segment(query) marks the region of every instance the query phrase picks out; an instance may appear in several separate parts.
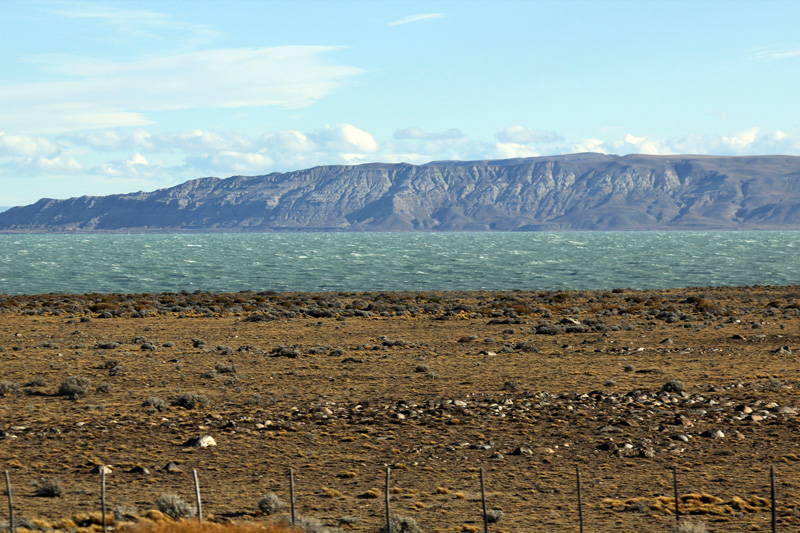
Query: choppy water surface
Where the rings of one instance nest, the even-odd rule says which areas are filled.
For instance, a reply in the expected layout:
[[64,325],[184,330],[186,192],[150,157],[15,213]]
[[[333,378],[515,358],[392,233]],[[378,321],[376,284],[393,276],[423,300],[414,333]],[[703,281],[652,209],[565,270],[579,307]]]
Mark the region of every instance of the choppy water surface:
[[314,233],[143,235],[0,235],[0,293],[13,294],[108,292],[213,291],[268,290],[290,291],[460,290],[660,288],[695,286],[791,285],[800,283],[800,232],[568,232],[560,233]]

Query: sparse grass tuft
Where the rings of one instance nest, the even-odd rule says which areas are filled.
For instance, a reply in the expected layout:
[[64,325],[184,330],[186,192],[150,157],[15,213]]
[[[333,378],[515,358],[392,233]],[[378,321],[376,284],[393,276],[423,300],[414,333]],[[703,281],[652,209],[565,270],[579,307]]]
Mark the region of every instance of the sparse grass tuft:
[[704,522],[696,522],[682,521],[673,527],[673,533],[706,533],[707,531],[706,527]]
[[381,491],[377,489],[374,488],[358,495],[357,497],[363,499],[375,499],[380,498],[381,494]]
[[197,521],[160,521],[142,520],[121,530],[127,533],[297,533],[289,525],[281,524],[264,524],[227,522],[223,524],[206,521],[201,523]]

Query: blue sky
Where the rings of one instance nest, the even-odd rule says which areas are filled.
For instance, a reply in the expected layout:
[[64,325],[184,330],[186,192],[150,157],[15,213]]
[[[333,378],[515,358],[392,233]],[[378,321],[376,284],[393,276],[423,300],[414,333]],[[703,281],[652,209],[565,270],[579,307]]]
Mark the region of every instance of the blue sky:
[[421,163],[447,159],[490,159],[591,151],[611,153],[789,154],[800,155],[800,105],[796,102],[800,80],[800,1],[689,1],[347,1],[107,1],[3,0],[0,4],[0,205],[24,205],[44,197],[61,198],[159,189],[204,176],[256,175],[328,164],[355,164],[372,161]]

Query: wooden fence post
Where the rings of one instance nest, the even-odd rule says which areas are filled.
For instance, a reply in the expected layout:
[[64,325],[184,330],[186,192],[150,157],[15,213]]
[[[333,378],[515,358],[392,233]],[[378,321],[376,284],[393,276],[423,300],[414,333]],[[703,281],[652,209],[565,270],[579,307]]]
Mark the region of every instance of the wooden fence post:
[[202,522],[203,520],[202,504],[201,499],[197,470],[193,468],[193,475],[195,492],[197,507],[198,517],[198,521]]
[[106,467],[102,465],[101,470],[101,499],[102,523],[103,533],[107,533],[106,503]]
[[7,470],[4,471],[6,484],[8,500],[9,510],[9,529],[10,533],[15,533],[14,513],[13,506],[13,499],[9,473]]
[[484,527],[484,533],[488,533],[488,517],[486,501],[486,497],[484,475],[484,469],[482,466],[480,469],[480,477],[481,493],[483,513]]
[[290,497],[291,513],[291,517],[292,525],[294,526],[296,521],[295,504],[295,492],[294,483],[293,468],[290,467]]
[[582,499],[581,482],[580,471],[579,466],[576,465],[576,471],[577,493],[578,504],[579,520],[579,527],[580,533],[583,533],[584,529],[583,517],[582,508]]
[[678,524],[680,519],[679,506],[679,501],[677,479],[677,474],[676,467],[674,464],[672,468],[673,472],[673,483],[675,503],[675,515],[676,525]]
[[390,467],[386,467],[385,478],[385,501],[386,523],[386,529],[387,533],[392,533],[391,528],[390,503]]
[[775,476],[775,472],[774,465],[770,465],[770,475],[771,497],[771,517],[772,533],[776,533],[777,529],[776,518],[776,495]]

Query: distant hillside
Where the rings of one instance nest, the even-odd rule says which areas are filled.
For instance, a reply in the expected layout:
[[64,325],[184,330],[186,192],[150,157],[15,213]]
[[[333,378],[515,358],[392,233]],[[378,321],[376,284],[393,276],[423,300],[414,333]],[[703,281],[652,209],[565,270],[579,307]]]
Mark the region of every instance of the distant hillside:
[[11,208],[10,206],[0,206],[0,212],[3,212]]
[[88,232],[345,231],[454,231],[611,230],[800,229],[800,157],[782,156],[727,157],[683,155],[666,156],[585,154],[492,161],[434,162],[423,165],[373,163],[355,166],[323,166],[299,171],[251,177],[202,178],[157,191],[62,200],[43,199],[32,205],[12,208],[0,214],[0,232]]

